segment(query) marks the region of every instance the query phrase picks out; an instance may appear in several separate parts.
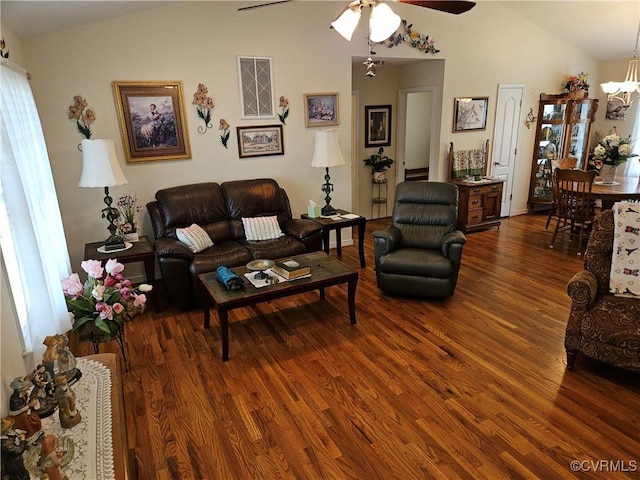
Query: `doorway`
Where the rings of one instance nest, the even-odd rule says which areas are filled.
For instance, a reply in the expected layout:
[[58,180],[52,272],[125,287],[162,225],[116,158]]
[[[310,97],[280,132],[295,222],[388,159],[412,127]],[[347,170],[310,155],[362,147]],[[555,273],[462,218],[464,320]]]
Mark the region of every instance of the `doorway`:
[[408,89],[401,89],[398,93],[398,139],[397,152],[398,156],[396,182],[407,181],[429,180],[430,162],[432,158],[437,158],[437,153],[433,151],[431,139],[434,135],[433,130],[434,121],[433,116],[433,103],[435,87],[419,87]]

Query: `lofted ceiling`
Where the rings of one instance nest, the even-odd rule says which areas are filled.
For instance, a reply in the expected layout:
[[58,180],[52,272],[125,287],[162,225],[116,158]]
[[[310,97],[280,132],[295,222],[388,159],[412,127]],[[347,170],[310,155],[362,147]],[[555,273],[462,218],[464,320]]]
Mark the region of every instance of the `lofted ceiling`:
[[[562,1],[536,0],[498,1],[534,23],[550,31],[586,52],[597,60],[620,60],[629,59],[633,53],[640,14],[640,0],[580,0]],[[0,18],[2,23],[21,39],[36,36],[71,27],[177,2],[172,0],[158,1],[52,1],[0,0]],[[336,0],[336,16],[347,1]],[[259,1],[253,2],[238,2],[239,5],[250,5],[263,2]],[[286,9],[286,3],[269,7]],[[479,2],[493,0],[475,0]]]

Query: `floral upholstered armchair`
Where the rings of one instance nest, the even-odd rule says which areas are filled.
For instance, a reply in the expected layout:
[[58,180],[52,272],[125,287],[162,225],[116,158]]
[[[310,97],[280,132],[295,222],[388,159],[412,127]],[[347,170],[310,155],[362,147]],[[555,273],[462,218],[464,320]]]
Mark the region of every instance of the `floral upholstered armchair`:
[[[567,284],[567,292],[572,301],[565,337],[565,346],[567,357],[567,367],[572,371],[578,352],[605,363],[630,370],[640,372],[640,298],[623,297],[609,293],[609,287],[614,238],[614,215],[612,210],[604,210],[595,216],[593,227],[584,257],[584,269],[576,274]],[[640,257],[640,249],[631,254]]]

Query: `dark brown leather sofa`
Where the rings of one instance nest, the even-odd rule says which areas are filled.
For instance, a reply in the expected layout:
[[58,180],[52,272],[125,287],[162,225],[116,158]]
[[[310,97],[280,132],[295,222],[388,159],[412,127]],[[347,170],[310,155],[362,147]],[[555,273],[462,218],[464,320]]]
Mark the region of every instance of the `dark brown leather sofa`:
[[[215,271],[218,266],[234,267],[244,265],[254,259],[262,258],[273,259],[320,250],[322,245],[321,225],[310,220],[293,218],[287,193],[272,179],[256,179],[225,182],[221,184],[212,182],[178,186],[159,190],[155,196],[155,200],[147,204],[155,237],[154,246],[164,281],[173,304],[180,309],[189,309],[199,305],[196,287],[197,274]],[[246,241],[242,218],[276,215],[284,236],[273,240]],[[208,233],[214,245],[199,253],[193,253],[177,239],[176,229],[187,227],[195,223]]]

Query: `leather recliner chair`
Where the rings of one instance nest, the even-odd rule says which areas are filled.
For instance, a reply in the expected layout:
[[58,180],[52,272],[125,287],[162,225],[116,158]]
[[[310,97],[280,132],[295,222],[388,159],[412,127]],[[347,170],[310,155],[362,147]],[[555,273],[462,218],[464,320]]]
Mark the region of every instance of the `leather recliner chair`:
[[392,216],[392,225],[373,233],[376,275],[378,287],[386,293],[435,298],[446,298],[452,296],[456,286],[461,260],[463,246],[466,242],[466,236],[456,228],[458,199],[458,187],[452,183],[436,182],[403,182],[397,185]]

